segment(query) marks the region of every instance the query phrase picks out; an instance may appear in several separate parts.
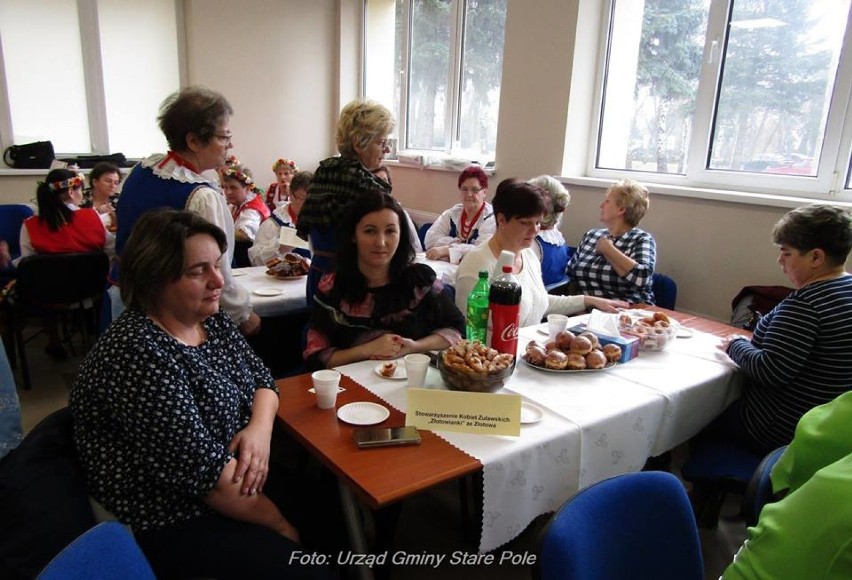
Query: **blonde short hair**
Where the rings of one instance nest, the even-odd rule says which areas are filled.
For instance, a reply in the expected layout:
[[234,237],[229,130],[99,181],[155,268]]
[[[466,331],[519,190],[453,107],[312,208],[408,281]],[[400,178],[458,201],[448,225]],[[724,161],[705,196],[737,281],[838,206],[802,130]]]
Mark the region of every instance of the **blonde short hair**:
[[356,100],[347,104],[341,111],[336,130],[336,144],[341,155],[348,157],[357,157],[355,146],[363,148],[377,137],[390,135],[395,127],[395,121],[390,111],[378,102],[366,100]]
[[563,184],[553,177],[549,175],[541,175],[529,180],[530,183],[539,187],[549,196],[550,200],[549,209],[544,215],[541,220],[541,229],[550,229],[558,226],[560,222],[562,215],[570,202],[570,194]]
[[643,185],[630,179],[624,179],[617,182],[610,187],[608,192],[613,192],[614,196],[614,200],[619,206],[625,210],[624,217],[626,223],[632,227],[636,227],[643,218],[649,207],[649,190]]

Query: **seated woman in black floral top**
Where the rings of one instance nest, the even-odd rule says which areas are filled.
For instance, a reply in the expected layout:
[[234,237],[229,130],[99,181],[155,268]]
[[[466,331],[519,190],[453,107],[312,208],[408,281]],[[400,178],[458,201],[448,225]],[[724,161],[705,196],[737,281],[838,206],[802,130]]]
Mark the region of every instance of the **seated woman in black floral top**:
[[75,426],[75,440],[92,495],[131,529],[158,577],[205,577],[228,578],[316,577],[328,571],[290,566],[289,555],[298,548],[299,534],[264,492],[268,473],[271,433],[278,406],[278,395],[272,375],[250,348],[229,316],[219,309],[223,283],[220,265],[226,241],[224,232],[194,213],[180,210],[157,210],[140,216],[122,255],[122,299],[129,307],[107,330],[84,361],[70,397]]
[[445,293],[433,270],[426,265],[414,263],[414,250],[411,244],[405,214],[399,205],[390,195],[380,192],[369,192],[360,195],[352,204],[339,231],[336,270],[320,279],[311,317],[304,357],[312,368],[332,367],[368,359],[394,359],[409,353],[445,348],[459,340],[464,327],[464,317]]

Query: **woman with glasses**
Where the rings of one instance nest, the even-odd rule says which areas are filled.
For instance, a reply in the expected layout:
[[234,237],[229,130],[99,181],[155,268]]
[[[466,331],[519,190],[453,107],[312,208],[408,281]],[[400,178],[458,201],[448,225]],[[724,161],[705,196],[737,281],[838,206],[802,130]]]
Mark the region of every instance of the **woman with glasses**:
[[385,154],[389,153],[388,139],[395,125],[392,115],[387,108],[373,101],[355,100],[346,105],[340,113],[336,133],[336,142],[340,155],[323,160],[315,172],[297,224],[297,233],[303,239],[310,241],[313,258],[307,280],[306,297],[310,306],[320,279],[323,275],[334,271],[337,246],[335,235],[339,224],[349,205],[358,194],[368,191],[391,192],[391,185],[371,172],[382,165]]
[[486,271],[495,276],[501,272],[493,272],[503,251],[511,252],[514,258],[511,264],[522,290],[522,298],[520,306],[520,327],[539,324],[544,316],[551,313],[572,314],[595,308],[608,312],[615,312],[617,308],[628,307],[626,302],[581,295],[571,296],[560,296],[548,294],[543,284],[540,261],[531,248],[540,230],[540,224],[548,209],[547,194],[538,186],[511,178],[503,181],[498,185],[493,201],[497,226],[495,234],[486,242],[482,243],[465,256],[456,273],[456,303],[459,308],[466,308],[467,299],[477,280],[479,271]]
[[475,246],[491,237],[496,229],[492,205],[486,201],[488,182],[488,177],[480,166],[469,166],[459,175],[458,184],[461,199],[460,203],[443,212],[427,232],[424,240],[427,258],[435,260],[444,260],[456,263]]
[[311,368],[328,368],[368,359],[386,360],[399,358],[409,353],[443,349],[459,341],[464,327],[464,317],[447,295],[432,269],[423,264],[414,263],[414,252],[408,232],[409,226],[401,206],[389,195],[380,191],[372,191],[358,196],[350,206],[339,229],[336,272],[322,276],[314,300],[304,356]]
[[[203,217],[223,230],[227,235],[226,252],[221,263],[224,285],[221,300],[223,308],[247,336],[257,333],[260,328],[260,318],[252,310],[248,292],[235,282],[231,270],[235,242],[234,235],[234,221],[225,198],[216,179],[203,175],[226,165],[229,150],[232,148],[230,122],[233,109],[224,96],[217,92],[200,86],[190,86],[167,97],[160,107],[158,122],[170,148],[167,154],[157,154],[143,160],[133,168],[125,182],[117,211],[118,223],[116,251],[120,255],[134,225],[142,214],[155,208],[166,207],[189,210]],[[118,272],[113,271],[113,280],[118,283]]]

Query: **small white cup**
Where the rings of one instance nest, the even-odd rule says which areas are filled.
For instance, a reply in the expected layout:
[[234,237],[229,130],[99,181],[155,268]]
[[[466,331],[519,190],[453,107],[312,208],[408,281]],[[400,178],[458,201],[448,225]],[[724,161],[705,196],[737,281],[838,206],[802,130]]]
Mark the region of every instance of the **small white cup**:
[[451,264],[459,264],[463,256],[463,252],[458,248],[450,245],[449,250],[449,260]]
[[326,369],[313,372],[311,376],[317,399],[317,406],[322,409],[329,409],[335,407],[339,384],[341,376],[339,372],[334,370]]
[[549,328],[549,336],[551,341],[555,340],[558,334],[567,329],[568,318],[566,315],[558,314],[549,314],[547,317]]
[[425,380],[430,360],[429,356],[425,354],[416,353],[414,354],[409,354],[404,357],[404,362],[406,370],[408,387],[419,388],[425,386]]

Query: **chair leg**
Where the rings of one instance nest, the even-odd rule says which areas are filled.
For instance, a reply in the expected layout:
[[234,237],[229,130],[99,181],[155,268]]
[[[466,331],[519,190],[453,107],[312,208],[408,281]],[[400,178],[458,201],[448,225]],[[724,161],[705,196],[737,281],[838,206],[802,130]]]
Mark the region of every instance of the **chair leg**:
[[25,348],[25,341],[23,337],[23,325],[21,320],[14,320],[13,323],[14,327],[15,341],[21,363],[21,372],[24,384],[23,386],[24,390],[30,390],[32,388]]

